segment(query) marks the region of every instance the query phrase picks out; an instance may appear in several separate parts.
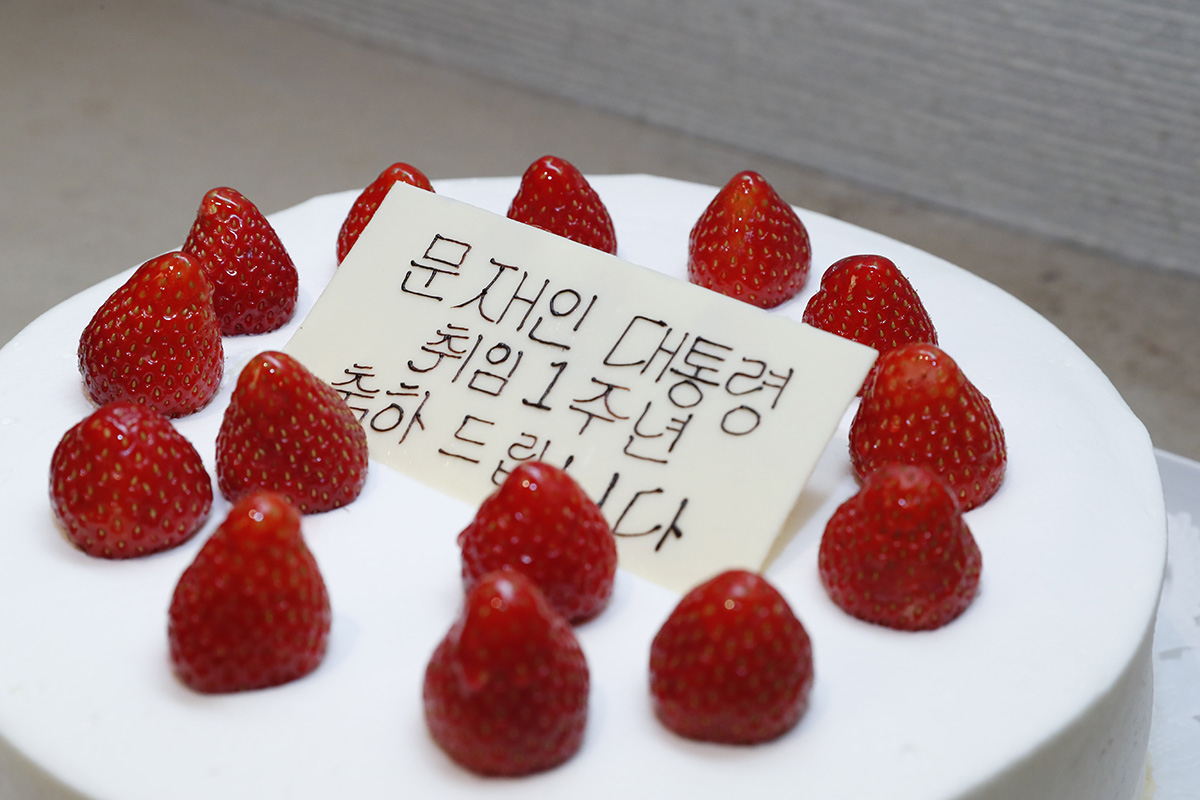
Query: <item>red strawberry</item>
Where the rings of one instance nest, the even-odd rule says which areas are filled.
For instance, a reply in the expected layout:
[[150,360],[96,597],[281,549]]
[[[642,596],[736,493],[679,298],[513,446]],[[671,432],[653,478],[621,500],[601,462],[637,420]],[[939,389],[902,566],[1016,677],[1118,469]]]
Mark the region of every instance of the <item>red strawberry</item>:
[[468,591],[484,574],[501,569],[517,569],[532,578],[555,608],[574,624],[596,616],[607,604],[612,592],[617,561],[615,540],[600,509],[565,471],[542,462],[527,462],[514,469],[500,488],[482,503],[472,523],[457,538],[462,551],[464,585]]
[[240,374],[218,434],[216,454],[219,491],[232,502],[255,490],[264,489],[282,494],[304,514],[322,512],[348,504],[360,494],[367,475],[368,453],[365,433],[352,412],[335,390],[290,356],[280,352],[266,351],[252,359]]
[[523,574],[505,570],[483,577],[466,597],[464,609],[433,654],[426,670],[423,692],[426,721],[433,739],[459,764],[480,774],[514,776],[547,770],[569,759],[580,747],[586,726],[590,677],[586,660],[569,624],[550,605],[534,584]]
[[1005,435],[988,399],[967,379],[953,359],[935,345],[914,342],[889,351],[879,358],[876,371],[869,379],[849,434],[851,463],[860,479],[889,462],[925,465],[934,470],[956,494],[964,511],[982,504],[998,490],[1003,480],[1007,461]]
[[387,168],[360,194],[351,208],[339,232],[336,249],[338,265],[342,262],[353,246],[361,233],[392,186],[401,182],[432,192],[434,189],[425,174],[415,167],[403,162],[397,162]]
[[196,450],[172,425],[167,418],[148,408],[132,403],[111,403],[102,407],[66,432],[53,453],[50,471],[50,492],[53,510],[71,540],[87,554],[107,558],[131,558],[169,549],[191,538],[208,518],[213,496],[211,481]]
[[785,600],[765,578],[744,570],[729,570],[692,589],[682,599],[652,641],[650,657],[650,688],[655,711],[661,722],[677,734],[694,739],[732,744],[753,744],[777,738],[795,726],[805,712],[813,679],[812,647],[806,631]]
[[214,304],[223,335],[259,334],[275,330],[288,322],[294,314],[298,290],[298,275],[291,259],[274,229],[254,204],[233,188],[219,187],[209,191],[203,198],[182,250],[196,257],[214,286]]
[[212,289],[198,263],[191,257],[175,251],[149,260],[106,300],[83,331],[78,351],[78,364],[88,396],[98,405],[114,402],[137,402],[172,418],[192,413],[209,403],[219,386],[224,366],[224,354],[219,327],[213,311]]
[[507,215],[511,219],[531,225],[605,252],[615,254],[617,247],[614,227],[608,211],[599,196],[576,167],[562,158],[546,155],[531,164],[523,175],[519,189],[511,203]]
[[884,466],[867,477],[858,493],[840,506],[828,523],[819,548],[819,573],[829,597],[848,614],[873,623],[903,630],[926,630],[941,627],[960,615],[971,603],[977,591],[981,569],[981,555],[952,492],[934,472],[924,467],[895,464]]
[[690,282],[763,308],[772,308],[794,297],[805,285],[811,263],[811,249],[807,230],[792,207],[785,203],[763,176],[754,171],[745,171],[733,177],[719,192],[694,225],[689,236],[688,273]]
[[803,321],[815,327],[874,348],[881,353],[910,342],[922,342],[937,344],[937,335],[927,311],[910,283],[890,259],[877,255],[853,255],[835,262],[823,275],[820,288],[809,301],[803,315]]
[[234,505],[224,523],[208,539],[177,584],[169,608],[168,635],[172,665],[182,681],[198,692],[225,693],[270,687],[301,678],[319,667],[326,651],[331,622],[330,600],[321,573],[301,534],[299,514],[283,497],[264,492],[251,494]]

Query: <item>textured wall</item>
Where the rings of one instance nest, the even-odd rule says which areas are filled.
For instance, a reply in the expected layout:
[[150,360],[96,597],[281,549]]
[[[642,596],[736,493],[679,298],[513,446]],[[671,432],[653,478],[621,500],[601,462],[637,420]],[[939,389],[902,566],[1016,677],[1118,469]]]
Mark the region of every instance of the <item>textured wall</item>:
[[1198,0],[833,0],[614,0],[571,3],[553,0],[235,0],[327,24],[355,36],[438,61],[822,169],[831,173],[1102,249],[1136,261],[1200,273],[1200,27]]

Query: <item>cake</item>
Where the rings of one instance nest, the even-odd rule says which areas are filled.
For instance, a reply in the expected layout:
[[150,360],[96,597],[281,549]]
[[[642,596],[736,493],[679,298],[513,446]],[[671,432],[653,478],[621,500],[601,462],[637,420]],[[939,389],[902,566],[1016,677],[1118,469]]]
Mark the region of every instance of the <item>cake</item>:
[[[0,500],[8,515],[0,551],[0,796],[14,800],[160,800],[425,796],[443,798],[673,796],[720,798],[787,787],[789,794],[826,800],[1010,800],[1128,800],[1142,796],[1152,700],[1151,643],[1165,557],[1165,512],[1149,436],[1104,376],[1062,333],[1018,301],[965,271],[911,247],[811,211],[799,210],[812,238],[814,278],[802,296],[772,312],[799,319],[821,269],[849,253],[881,252],[902,266],[938,326],[941,343],[992,402],[1009,438],[1009,473],[999,494],[967,515],[985,562],[980,592],[967,612],[943,629],[918,634],[889,630],[851,619],[827,599],[817,577],[817,546],[826,519],[855,489],[846,444],[851,408],[798,501],[768,575],[812,635],[815,677],[809,710],[796,728],[772,743],[745,748],[703,744],[677,738],[655,721],[647,693],[648,645],[679,595],[620,570],[609,609],[577,630],[592,673],[591,715],[582,750],[559,769],[520,779],[481,779],[456,766],[431,742],[420,711],[424,665],[462,603],[457,537],[475,509],[375,463],[354,504],[304,519],[305,535],[327,581],[334,611],[328,656],[316,672],[294,683],[259,691],[207,697],[188,690],[173,676],[167,656],[166,609],[178,577],[229,508],[219,497],[204,532],[174,550],[118,563],[94,559],[73,548],[58,529],[46,499],[49,456],[65,430],[91,412],[74,358],[79,333],[100,303],[130,274],[117,275],[45,313],[0,351]],[[225,339],[227,372],[215,402],[176,423],[214,471],[213,449],[224,405],[241,366],[261,350],[283,348],[334,272],[337,231],[358,191],[321,196],[271,217],[301,275],[297,317],[273,334]],[[597,176],[591,181],[613,215],[621,258],[683,279],[688,230],[715,192],[714,188],[648,176]],[[437,192],[501,213],[517,189],[516,178],[435,181]]]

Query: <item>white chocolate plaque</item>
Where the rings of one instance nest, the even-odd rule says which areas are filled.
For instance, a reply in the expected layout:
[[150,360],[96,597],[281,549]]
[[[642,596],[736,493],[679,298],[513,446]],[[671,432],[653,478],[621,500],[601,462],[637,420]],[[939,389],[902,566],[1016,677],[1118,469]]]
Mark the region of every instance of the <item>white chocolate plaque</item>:
[[477,505],[522,461],[537,459],[565,468],[601,506],[617,538],[621,566],[680,592],[726,568],[761,569],[792,506],[876,356],[874,350],[455,200],[398,183],[381,205],[286,350],[337,389],[363,422],[373,458],[441,491]]

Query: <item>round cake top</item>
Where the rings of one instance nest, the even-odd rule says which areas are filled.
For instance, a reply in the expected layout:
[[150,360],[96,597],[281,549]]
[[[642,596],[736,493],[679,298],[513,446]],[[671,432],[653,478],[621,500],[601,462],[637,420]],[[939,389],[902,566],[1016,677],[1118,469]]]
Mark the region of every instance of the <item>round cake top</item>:
[[[771,745],[730,749],[680,740],[660,727],[650,710],[646,673],[650,640],[679,597],[622,571],[609,610],[577,631],[592,669],[591,717],[582,751],[563,767],[529,779],[492,781],[476,778],[451,763],[428,738],[420,710],[420,685],[426,661],[462,602],[456,537],[475,510],[374,463],[362,496],[349,507],[304,519],[305,534],[328,583],[334,611],[329,655],[316,673],[293,684],[264,691],[213,697],[196,695],[177,682],[167,661],[166,608],[177,579],[229,506],[219,498],[204,533],[175,550],[128,562],[101,562],[73,549],[57,528],[46,499],[49,456],[65,430],[91,412],[74,359],[79,333],[97,307],[130,273],[100,283],[40,317],[0,352],[0,500],[11,515],[0,551],[0,629],[7,654],[0,666],[0,773],[17,800],[287,797],[383,797],[406,791],[443,797],[608,797],[615,793],[715,798],[784,781],[808,797],[913,800],[1020,796],[1018,789],[1066,785],[1059,800],[1125,800],[1140,775],[1148,719],[1147,652],[1165,559],[1165,521],[1157,469],[1147,434],[1105,377],[1062,333],[1017,300],[965,271],[909,246],[801,208],[812,241],[814,274],[804,295],[772,312],[798,319],[825,266],[852,253],[880,253],[894,260],[913,283],[937,325],[942,346],[991,400],[1009,439],[1009,476],[996,498],[966,516],[983,554],[982,590],[964,616],[940,631],[918,634],[890,631],[851,619],[829,601],[817,580],[816,551],[824,522],[855,487],[846,451],[847,416],[791,515],[785,540],[767,572],[812,636],[816,677],[810,710],[795,730]],[[302,275],[297,316],[272,335],[226,338],[226,374],[218,398],[201,412],[176,422],[213,471],[213,448],[225,403],[240,368],[257,352],[282,348],[334,272],[337,230],[357,191],[320,197],[270,217]],[[591,181],[613,215],[621,258],[683,279],[688,231],[715,189],[648,176],[600,176]],[[502,213],[518,185],[510,178],[434,182],[438,192]],[[1089,736],[1116,739],[1103,766]],[[1042,752],[1086,758],[1070,770]]]

